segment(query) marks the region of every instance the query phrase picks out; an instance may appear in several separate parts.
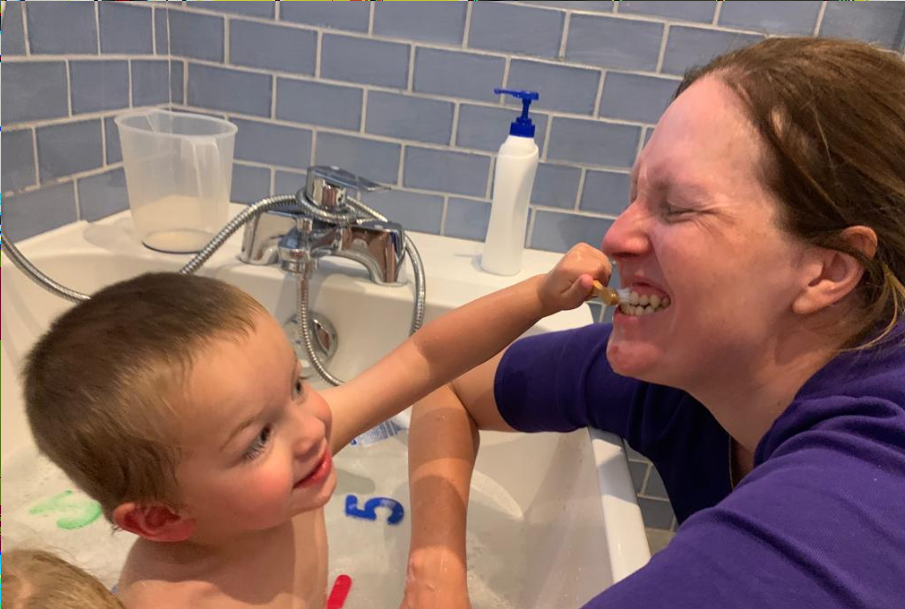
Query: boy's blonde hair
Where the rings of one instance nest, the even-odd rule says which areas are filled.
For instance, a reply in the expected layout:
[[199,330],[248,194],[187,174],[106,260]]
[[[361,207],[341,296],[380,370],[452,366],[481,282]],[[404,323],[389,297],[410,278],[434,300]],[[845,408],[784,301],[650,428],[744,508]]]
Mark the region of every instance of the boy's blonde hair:
[[83,570],[46,551],[40,550],[14,550],[4,553],[3,566],[2,598],[0,602],[5,609],[125,609],[124,605],[98,580]]
[[114,508],[125,502],[158,502],[177,507],[179,496],[174,474],[179,455],[177,426],[193,361],[215,340],[229,339],[240,340],[254,332],[256,316],[267,311],[247,293],[216,279],[168,273],[150,273],[109,286],[60,316],[27,356],[23,377],[27,417],[38,447],[90,496],[99,502],[109,521]]

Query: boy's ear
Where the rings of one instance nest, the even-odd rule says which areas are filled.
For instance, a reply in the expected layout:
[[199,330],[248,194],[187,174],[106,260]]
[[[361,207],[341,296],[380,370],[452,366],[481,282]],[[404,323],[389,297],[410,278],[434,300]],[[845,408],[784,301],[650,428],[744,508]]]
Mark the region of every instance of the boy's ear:
[[118,527],[151,541],[164,542],[178,542],[187,540],[194,534],[196,527],[195,519],[177,513],[167,506],[158,504],[152,505],[141,505],[131,502],[118,505],[113,511],[113,519]]

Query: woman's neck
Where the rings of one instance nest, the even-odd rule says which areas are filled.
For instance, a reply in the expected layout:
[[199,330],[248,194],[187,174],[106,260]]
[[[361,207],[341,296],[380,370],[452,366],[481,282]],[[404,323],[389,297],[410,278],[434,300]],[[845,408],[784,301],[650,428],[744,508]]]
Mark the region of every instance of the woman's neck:
[[821,326],[819,331],[798,325],[795,329],[780,333],[749,352],[727,360],[726,367],[720,371],[708,371],[707,378],[701,380],[699,386],[687,388],[688,392],[709,409],[723,428],[747,451],[753,454],[759,442],[776,420],[791,403],[803,385],[838,353],[849,335],[827,336],[825,326]]

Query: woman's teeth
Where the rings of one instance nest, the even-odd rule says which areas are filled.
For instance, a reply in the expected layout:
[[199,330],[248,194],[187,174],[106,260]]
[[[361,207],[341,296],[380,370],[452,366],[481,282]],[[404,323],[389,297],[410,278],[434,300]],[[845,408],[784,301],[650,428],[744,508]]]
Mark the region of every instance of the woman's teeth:
[[646,315],[661,311],[670,306],[670,300],[668,296],[661,297],[655,294],[644,294],[640,295],[633,290],[630,294],[630,299],[629,303],[624,303],[620,305],[621,312],[627,315],[638,316]]

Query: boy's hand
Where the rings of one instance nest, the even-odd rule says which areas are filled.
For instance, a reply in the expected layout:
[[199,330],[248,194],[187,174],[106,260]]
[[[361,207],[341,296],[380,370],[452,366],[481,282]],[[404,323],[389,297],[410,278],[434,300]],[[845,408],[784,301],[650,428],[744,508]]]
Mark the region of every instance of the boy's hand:
[[585,243],[579,243],[567,252],[552,270],[542,278],[538,288],[538,294],[545,316],[564,310],[574,309],[586,301],[591,294],[595,278],[606,286],[612,273],[612,268],[608,259],[600,250]]

